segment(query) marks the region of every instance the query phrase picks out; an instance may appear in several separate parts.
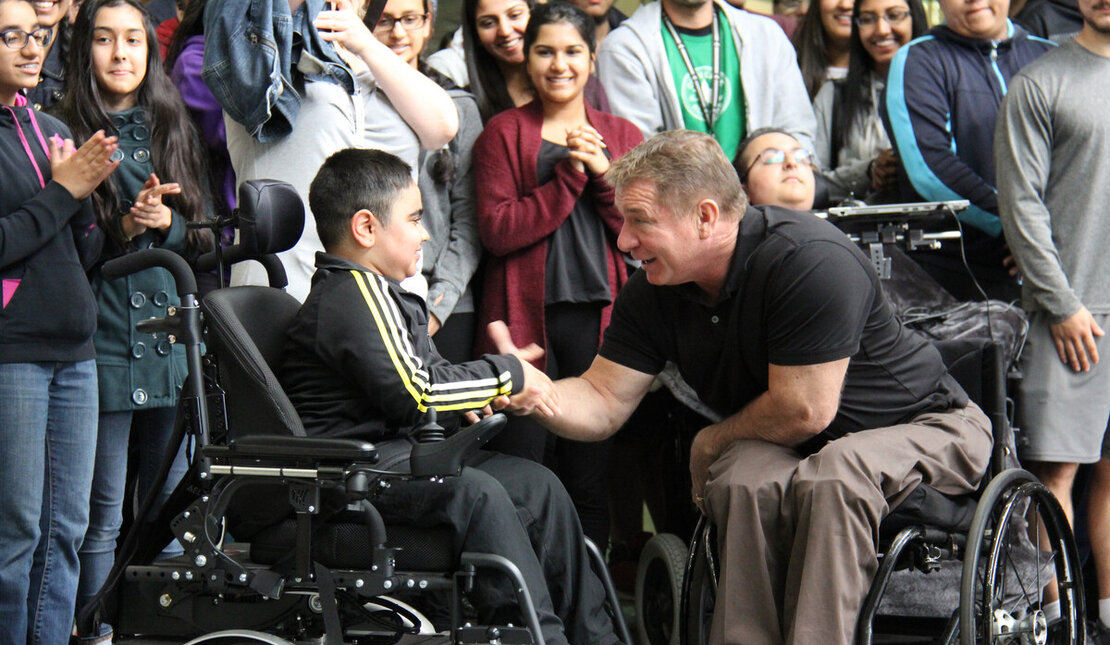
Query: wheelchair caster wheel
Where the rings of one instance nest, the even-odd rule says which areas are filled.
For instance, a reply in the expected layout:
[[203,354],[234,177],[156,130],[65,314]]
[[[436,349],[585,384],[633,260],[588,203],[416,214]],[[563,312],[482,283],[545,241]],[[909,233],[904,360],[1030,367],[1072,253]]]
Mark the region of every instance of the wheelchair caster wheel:
[[644,645],[679,645],[679,617],[682,579],[687,555],[687,548],[680,538],[672,534],[657,534],[647,542],[641,554],[637,571],[635,592],[636,628],[639,644]]

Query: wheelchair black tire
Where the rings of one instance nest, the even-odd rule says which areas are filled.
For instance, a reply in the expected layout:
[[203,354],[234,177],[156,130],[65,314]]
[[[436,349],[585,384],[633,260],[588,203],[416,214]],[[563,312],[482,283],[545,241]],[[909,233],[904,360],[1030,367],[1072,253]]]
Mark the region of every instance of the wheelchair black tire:
[[[1052,642],[1079,645],[1085,644],[1084,620],[1085,616],[1081,568],[1073,535],[1066,517],[1058,501],[1030,472],[1012,468],[1001,473],[989,483],[980,500],[969,532],[961,579],[960,616],[960,645],[1000,644],[1012,642],[1046,642],[1040,638],[1030,641],[1015,640],[1016,631],[1045,633],[1047,625],[1038,616],[1043,599],[1043,587],[1052,583],[1052,574],[1042,575],[1042,569],[1050,567],[1055,574],[1055,585],[1061,601],[1061,619],[1051,627],[1057,635]],[[1029,534],[1024,519],[1035,514],[1046,530],[1048,545],[1041,545],[1039,533],[1028,539],[1026,550],[1035,556],[1031,569],[1020,561],[1021,539]],[[1017,591],[1016,598],[1006,595]]]
[[697,524],[688,554],[682,586],[682,597],[680,611],[680,628],[681,645],[703,645],[708,642],[717,592],[719,565],[717,558],[715,530],[712,523],[703,515]]
[[638,563],[635,591],[636,633],[639,645],[680,645],[679,619],[682,581],[687,554],[687,546],[674,534],[660,533],[651,538],[644,547]]

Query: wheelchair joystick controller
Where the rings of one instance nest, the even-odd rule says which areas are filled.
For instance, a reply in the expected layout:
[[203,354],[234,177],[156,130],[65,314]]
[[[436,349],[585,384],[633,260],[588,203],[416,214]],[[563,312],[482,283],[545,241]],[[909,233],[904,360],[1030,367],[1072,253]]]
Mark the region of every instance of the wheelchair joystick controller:
[[[439,477],[458,474],[464,462],[503,428],[507,418],[501,413],[491,415],[474,424],[464,427],[445,439],[442,427],[435,423],[434,411],[429,410],[428,422],[416,432],[416,444],[412,448],[409,458],[409,462],[412,475],[416,477]],[[439,434],[439,439],[425,440],[424,435],[426,430],[430,431],[433,427]]]
[[429,408],[426,414],[425,423],[415,433],[417,443],[423,444],[440,442],[445,440],[446,436],[444,428],[437,423],[437,414],[435,408]]

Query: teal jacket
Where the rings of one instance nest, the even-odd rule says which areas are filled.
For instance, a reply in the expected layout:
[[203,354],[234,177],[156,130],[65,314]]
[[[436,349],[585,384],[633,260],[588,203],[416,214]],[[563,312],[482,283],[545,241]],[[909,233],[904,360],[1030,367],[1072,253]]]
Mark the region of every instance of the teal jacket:
[[[150,269],[115,280],[104,280],[98,265],[91,273],[91,281],[99,311],[94,339],[98,372],[101,412],[137,410],[175,405],[186,373],[184,351],[180,346],[170,344],[164,333],[156,336],[135,331],[135,323],[149,318],[166,316],[167,307],[179,304],[172,278],[168,272],[159,268]],[[113,176],[122,203],[120,217],[129,210],[130,204],[152,172],[150,130],[141,107],[111,114],[124,158]],[[154,247],[185,253],[185,218],[173,211],[173,222],[168,232],[148,231],[136,237],[125,248],[106,240],[100,264],[127,252]]]

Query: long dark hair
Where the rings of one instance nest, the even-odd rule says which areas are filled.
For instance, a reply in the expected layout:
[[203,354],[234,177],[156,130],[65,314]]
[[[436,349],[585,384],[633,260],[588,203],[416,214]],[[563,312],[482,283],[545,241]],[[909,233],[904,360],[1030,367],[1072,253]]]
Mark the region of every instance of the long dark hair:
[[[873,108],[871,90],[871,76],[875,69],[874,61],[863,46],[857,22],[863,0],[855,0],[852,13],[852,24],[849,44],[850,56],[848,76],[841,83],[838,109],[834,109],[835,118],[832,125],[831,148],[834,156],[845,145],[849,130],[855,121],[868,118]],[[904,0],[908,6],[912,22],[911,39],[915,39],[925,34],[928,28],[927,19],[921,0]]]
[[828,36],[821,18],[821,0],[811,0],[808,10],[802,18],[792,38],[803,80],[811,102],[827,78],[828,56]]
[[188,39],[193,36],[204,34],[204,24],[203,17],[205,8],[208,0],[187,0],[183,14],[169,44],[163,66],[167,74],[170,74]]
[[[146,75],[138,90],[137,104],[145,109],[151,134],[151,157],[155,171],[162,180],[181,184],[181,194],[165,196],[164,201],[190,222],[206,219],[209,190],[205,177],[199,141],[194,125],[178,92],[162,68],[154,25],[140,0],[86,0],[78,13],[66,67],[68,89],[58,111],[61,118],[70,127],[77,141],[85,141],[100,128],[111,134],[115,129],[104,105],[94,71],[91,51],[96,12],[105,7],[131,6],[142,14],[148,45]],[[100,226],[120,247],[125,243],[117,221],[122,201],[114,181],[104,181],[94,192],[93,197]],[[211,237],[206,232],[191,229],[186,238],[191,252],[206,250],[211,244]]]
[[[487,122],[493,116],[505,110],[515,108],[514,103],[508,92],[505,80],[494,58],[482,45],[477,33],[476,22],[477,8],[480,0],[464,0],[462,26],[464,38],[463,45],[470,85],[469,89],[477,103],[483,122]],[[531,11],[535,5],[534,0],[525,0]]]

